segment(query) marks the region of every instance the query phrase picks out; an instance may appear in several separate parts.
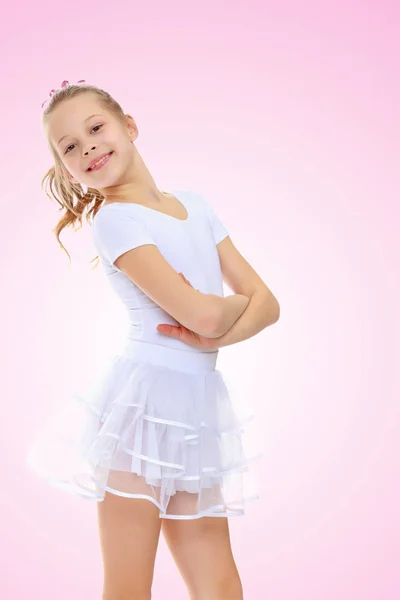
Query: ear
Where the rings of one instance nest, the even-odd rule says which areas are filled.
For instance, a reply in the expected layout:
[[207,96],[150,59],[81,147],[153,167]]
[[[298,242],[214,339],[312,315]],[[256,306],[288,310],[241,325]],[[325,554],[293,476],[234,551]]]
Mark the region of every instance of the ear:
[[138,128],[133,118],[130,114],[126,114],[125,117],[127,125],[129,137],[130,137],[131,142],[133,142],[137,139],[138,135]]

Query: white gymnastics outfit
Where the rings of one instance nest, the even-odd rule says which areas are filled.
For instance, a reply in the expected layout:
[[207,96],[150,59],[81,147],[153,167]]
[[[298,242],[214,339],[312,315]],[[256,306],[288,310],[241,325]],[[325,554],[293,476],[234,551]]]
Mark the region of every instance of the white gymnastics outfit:
[[218,350],[197,349],[157,331],[157,324],[177,322],[146,295],[113,263],[120,255],[138,246],[154,244],[173,268],[184,275],[198,291],[223,296],[223,284],[217,245],[229,234],[208,202],[195,192],[173,191],[174,195],[186,209],[187,219],[181,220],[137,203],[113,203],[102,206],[94,218],[92,225],[93,241],[106,277],[113,290],[125,306],[128,313],[128,329],[119,352],[106,363],[106,367],[84,395],[74,394],[56,414],[52,416],[29,449],[27,463],[32,470],[50,484],[82,497],[102,502],[106,491],[128,498],[146,498],[158,506],[161,518],[190,519],[206,516],[231,516],[244,514],[245,501],[259,497],[250,486],[252,480],[243,443],[243,423],[235,410],[221,372],[216,369]]

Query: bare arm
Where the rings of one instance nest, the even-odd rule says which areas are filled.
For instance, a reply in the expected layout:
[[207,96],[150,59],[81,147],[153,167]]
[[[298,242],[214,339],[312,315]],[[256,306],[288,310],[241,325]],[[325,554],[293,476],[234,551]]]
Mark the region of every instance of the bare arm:
[[267,327],[277,322],[280,316],[280,305],[271,291],[257,273],[236,248],[231,239],[227,237],[217,245],[224,282],[235,292],[249,298],[244,311],[228,330],[218,338],[214,338],[213,342],[217,348],[234,344],[249,339]]
[[212,294],[205,294],[187,285],[161,254],[156,245],[146,244],[127,251],[115,260],[115,265],[131,279],[145,294],[183,326],[205,337],[219,337],[228,330],[244,311],[249,300],[245,296],[238,294],[225,298]]
[[250,299],[242,294],[235,294],[220,299],[219,304],[220,310],[220,314],[216,324],[216,329],[207,337],[218,338],[228,332],[234,324],[241,316],[245,311]]
[[279,305],[271,294],[267,288],[263,287],[253,293],[245,310],[232,326],[232,327],[219,337],[211,336],[214,338],[215,348],[219,348],[237,343],[243,341],[252,337],[267,327],[273,324],[279,319],[280,311]]

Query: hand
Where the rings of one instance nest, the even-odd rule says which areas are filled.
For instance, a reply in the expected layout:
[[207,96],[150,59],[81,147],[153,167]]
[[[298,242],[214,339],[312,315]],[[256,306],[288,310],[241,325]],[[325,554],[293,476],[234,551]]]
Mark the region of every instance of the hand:
[[[180,324],[178,326],[167,324],[159,324],[156,330],[165,335],[177,339],[190,346],[197,348],[212,349],[216,349],[215,339],[202,336],[188,329]],[[185,277],[182,272],[179,274],[187,284],[193,287],[189,281]]]

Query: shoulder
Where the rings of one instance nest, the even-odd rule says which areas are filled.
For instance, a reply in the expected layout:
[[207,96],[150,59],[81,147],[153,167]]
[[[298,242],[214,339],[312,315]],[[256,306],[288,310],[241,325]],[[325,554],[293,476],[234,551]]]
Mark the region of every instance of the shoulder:
[[125,203],[121,203],[113,202],[115,203],[103,204],[93,218],[93,223],[97,221],[102,221],[108,218],[114,218],[118,215],[120,215],[128,212],[129,205]]
[[188,189],[190,190],[182,190],[181,193],[185,195],[187,199],[193,203],[193,206],[197,206],[201,212],[207,216],[208,220],[212,223],[218,218],[216,213],[220,212],[214,208],[213,204],[207,197],[207,195],[201,192]]
[[143,226],[144,224],[142,220],[134,210],[134,205],[121,203],[109,203],[111,204],[104,205],[98,210],[92,220],[92,226],[93,232],[98,232],[110,230],[112,231],[115,227],[121,227],[124,223],[133,227],[135,226]]
[[119,249],[123,246],[135,245],[142,243],[153,243],[151,237],[145,224],[132,209],[132,205],[116,204],[103,205],[92,219],[92,235],[98,252],[114,249]]
[[197,208],[201,212],[205,213],[209,217],[209,211],[210,207],[204,195],[200,192],[196,190],[192,189],[182,189],[176,188],[170,192],[178,198],[178,199],[182,199],[185,203],[189,204],[192,208]]
[[173,188],[170,192],[174,195],[179,195],[190,201],[197,202],[204,202],[204,198],[199,192],[189,188]]

